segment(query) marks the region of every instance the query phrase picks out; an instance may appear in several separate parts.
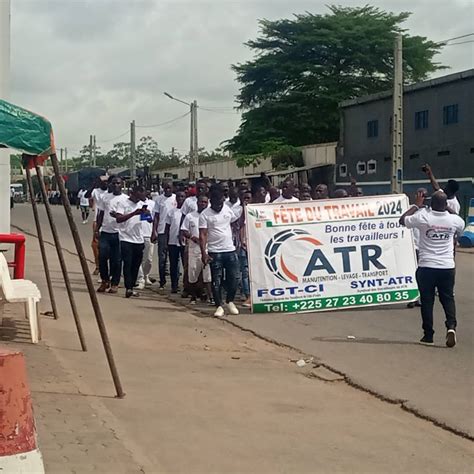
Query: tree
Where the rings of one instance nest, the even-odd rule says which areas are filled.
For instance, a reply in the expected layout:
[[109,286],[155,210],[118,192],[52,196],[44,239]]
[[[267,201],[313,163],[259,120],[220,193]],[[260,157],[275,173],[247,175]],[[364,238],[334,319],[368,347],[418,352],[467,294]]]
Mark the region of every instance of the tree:
[[150,136],[141,137],[138,145],[136,149],[136,163],[137,167],[150,166],[162,157],[163,157],[163,153],[159,150],[157,142]]
[[293,18],[274,21],[264,20],[259,21],[261,36],[245,44],[255,52],[255,58],[245,63],[232,66],[241,85],[240,92],[237,98],[243,112],[241,125],[237,133],[226,145],[227,150],[248,155],[262,152],[262,144],[267,141],[276,140],[284,144],[296,146],[337,140],[339,120],[338,104],[343,100],[390,89],[393,75],[393,45],[396,34],[403,33],[404,55],[404,80],[408,83],[426,79],[429,74],[444,67],[433,61],[434,56],[440,51],[441,45],[420,36],[410,36],[401,26],[411,14],[407,12],[395,14],[370,6],[354,8],[329,6],[330,13],[322,15],[308,13],[297,15]]
[[120,142],[114,144],[111,150],[108,151],[101,159],[97,161],[98,166],[105,168],[107,171],[111,168],[122,167],[130,167],[130,142]]

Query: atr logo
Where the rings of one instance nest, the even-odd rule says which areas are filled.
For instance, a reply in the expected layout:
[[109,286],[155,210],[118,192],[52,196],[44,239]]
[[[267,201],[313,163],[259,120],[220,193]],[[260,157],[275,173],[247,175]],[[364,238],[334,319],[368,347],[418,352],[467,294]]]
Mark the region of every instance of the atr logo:
[[283,253],[283,247],[286,247],[286,243],[293,241],[305,241],[310,243],[315,246],[319,246],[323,243],[312,237],[310,233],[304,230],[298,229],[289,229],[278,233],[270,239],[265,248],[265,262],[267,267],[276,277],[282,281],[297,283],[299,281],[297,276],[289,270],[284,260]]

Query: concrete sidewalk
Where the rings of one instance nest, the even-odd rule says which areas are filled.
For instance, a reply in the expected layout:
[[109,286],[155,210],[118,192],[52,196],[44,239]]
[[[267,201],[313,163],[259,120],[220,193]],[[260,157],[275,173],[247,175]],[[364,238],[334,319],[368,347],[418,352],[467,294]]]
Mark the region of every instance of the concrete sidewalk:
[[[61,317],[57,322],[48,317],[42,317],[43,343],[35,347],[26,342],[25,321],[18,307],[7,306],[0,337],[26,353],[39,432],[39,443],[44,455],[47,472],[111,472],[233,473],[398,472],[472,472],[473,454],[472,443],[349,386],[337,378],[331,381],[323,380],[327,374],[309,364],[300,370],[293,362],[302,355],[261,340],[217,320],[190,313],[151,292],[136,300],[125,300],[122,295],[101,295],[100,299],[126,396],[123,400],[116,399],[89,300],[76,257],[66,254],[90,352],[80,351],[54,249],[47,246]],[[27,277],[38,283],[43,293],[42,310],[50,310],[36,239],[28,238]]]

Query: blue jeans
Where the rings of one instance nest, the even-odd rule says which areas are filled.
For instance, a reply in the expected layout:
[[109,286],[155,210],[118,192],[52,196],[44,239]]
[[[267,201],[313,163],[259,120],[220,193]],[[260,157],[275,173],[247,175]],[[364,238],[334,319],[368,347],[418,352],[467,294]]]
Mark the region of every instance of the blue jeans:
[[158,234],[158,261],[160,286],[164,286],[166,283],[166,272],[168,249],[167,237],[164,233],[162,234]]
[[175,245],[168,245],[168,249],[170,264],[170,271],[171,287],[172,291],[178,291],[180,272],[179,263],[181,258],[181,263],[184,267],[184,247]]
[[239,263],[236,252],[232,251],[233,252],[209,253],[211,260],[210,265],[212,280],[212,292],[216,307],[222,306],[222,297],[221,288],[225,270],[226,282],[225,280],[226,294],[226,303],[233,302],[234,300],[238,285],[239,277]]
[[120,245],[118,233],[108,233],[101,231],[99,239],[99,270],[101,278],[103,282],[110,282],[112,286],[118,286],[121,274],[121,262]]
[[248,255],[245,249],[241,247],[238,251],[238,257],[240,265],[241,279],[242,293],[247,299],[250,295],[249,269],[248,264]]

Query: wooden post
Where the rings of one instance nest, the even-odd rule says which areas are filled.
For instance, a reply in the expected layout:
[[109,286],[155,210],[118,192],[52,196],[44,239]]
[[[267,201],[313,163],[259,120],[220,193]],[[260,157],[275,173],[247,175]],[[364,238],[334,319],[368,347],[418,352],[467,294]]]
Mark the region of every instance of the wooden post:
[[76,249],[81,265],[98,326],[100,334],[114,383],[116,392],[118,398],[122,398],[126,395],[123,391],[118,373],[115,363],[110,343],[95,289],[87,262],[84,252],[80,236],[75,222],[65,186],[62,177],[60,173],[58,159],[55,153],[50,156],[56,178],[69,225],[75,244]]

